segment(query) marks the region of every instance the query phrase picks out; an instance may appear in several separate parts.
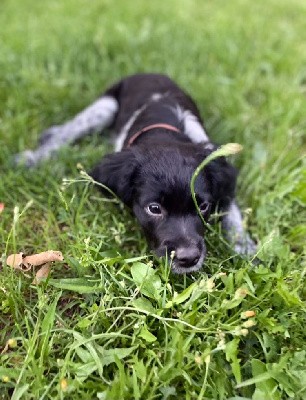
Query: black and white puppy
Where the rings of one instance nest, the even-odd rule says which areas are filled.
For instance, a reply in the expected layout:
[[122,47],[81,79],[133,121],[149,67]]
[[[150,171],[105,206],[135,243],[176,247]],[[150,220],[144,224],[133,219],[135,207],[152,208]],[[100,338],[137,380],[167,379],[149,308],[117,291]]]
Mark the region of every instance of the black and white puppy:
[[[204,226],[196,210],[190,191],[190,180],[196,168],[216,147],[207,136],[197,107],[191,98],[166,76],[158,74],[137,74],[123,79],[111,87],[96,101],[69,121],[61,125],[51,127],[42,134],[39,147],[34,151],[26,151],[17,157],[30,166],[48,158],[64,145],[71,143],[89,134],[111,127],[116,133],[115,153],[105,156],[91,173],[93,178],[109,188],[131,208],[144,231],[150,246],[158,256],[172,255],[172,270],[176,273],[185,273],[200,270],[206,254],[204,239]],[[222,214],[222,226],[226,237],[232,244],[235,251],[241,254],[254,254],[256,246],[244,230],[240,211],[235,202],[236,170],[223,158],[218,158],[208,164],[196,181],[195,188],[198,203],[203,216],[207,221],[211,213],[218,212]]]

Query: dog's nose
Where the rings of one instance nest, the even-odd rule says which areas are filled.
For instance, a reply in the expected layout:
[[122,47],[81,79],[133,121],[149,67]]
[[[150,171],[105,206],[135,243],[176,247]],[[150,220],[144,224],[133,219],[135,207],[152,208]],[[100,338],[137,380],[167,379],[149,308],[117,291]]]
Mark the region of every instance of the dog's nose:
[[182,247],[177,249],[175,253],[175,257],[180,266],[185,267],[190,267],[195,265],[199,260],[201,255],[200,250],[196,247]]

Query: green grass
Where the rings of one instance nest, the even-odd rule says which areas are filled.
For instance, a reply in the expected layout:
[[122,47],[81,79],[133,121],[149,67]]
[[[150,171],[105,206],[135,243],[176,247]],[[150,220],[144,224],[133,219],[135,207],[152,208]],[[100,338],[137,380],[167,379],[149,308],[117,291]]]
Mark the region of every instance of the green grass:
[[[304,0],[232,1],[159,0],[153,1],[69,0],[25,1],[2,0],[0,7],[0,202],[6,203],[0,219],[2,266],[0,272],[0,346],[3,350],[8,340],[11,346],[2,353],[0,368],[0,399],[6,399],[254,399],[306,399],[305,294],[306,193],[305,189],[306,69],[306,6]],[[140,71],[167,72],[195,98],[205,119],[207,129],[217,143],[239,142],[245,149],[232,160],[240,169],[238,196],[249,231],[258,242],[261,264],[255,267],[248,261],[232,255],[219,239],[219,227],[208,234],[208,257],[202,272],[189,276],[172,276],[164,262],[153,258],[137,225],[129,211],[112,201],[103,199],[95,188],[83,179],[76,166],[79,162],[87,170],[110,148],[108,140],[95,137],[78,144],[35,170],[28,171],[12,166],[11,155],[35,146],[40,132],[52,124],[63,122],[94,99],[112,82],[125,75]],[[55,264],[50,279],[38,287],[31,284],[33,275],[13,272],[5,263],[6,255],[15,252],[35,253],[48,249],[61,250],[65,257],[65,264]],[[255,311],[255,317],[244,318],[246,311]],[[62,178],[73,180],[63,187]]]

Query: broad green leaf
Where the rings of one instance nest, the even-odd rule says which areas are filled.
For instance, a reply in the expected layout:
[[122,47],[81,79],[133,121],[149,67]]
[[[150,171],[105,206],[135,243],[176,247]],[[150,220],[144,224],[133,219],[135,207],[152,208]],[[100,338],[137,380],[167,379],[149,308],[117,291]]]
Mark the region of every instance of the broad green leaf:
[[247,397],[236,396],[232,397],[231,397],[226,400],[250,400],[250,399],[249,397],[245,398]]
[[248,379],[236,385],[236,388],[246,387],[247,386],[253,385],[258,383],[263,382],[269,379],[270,379],[270,374],[267,372],[265,372],[253,378]]
[[288,306],[301,305],[302,305],[302,303],[299,297],[293,289],[288,286],[285,282],[281,281],[280,280],[277,284],[277,292],[282,298]]
[[247,380],[237,385],[236,388],[240,388],[245,386],[254,385],[254,383],[256,388],[252,398],[252,399],[257,400],[263,400],[261,399],[269,400],[281,400],[280,392],[275,390],[277,385],[276,381],[272,378],[270,373],[268,372],[265,364],[259,360],[253,358],[251,362],[253,378]]
[[[270,400],[280,400],[280,393],[277,391],[275,391],[277,384],[275,380],[271,376],[268,371],[269,378],[265,380],[256,382],[255,384],[256,388],[255,392],[253,396],[254,400],[260,400],[263,392],[265,399]],[[265,364],[259,360],[253,358],[251,362],[252,368],[252,373],[253,377],[257,378],[261,376],[267,372],[267,368]]]
[[150,332],[149,331],[145,325],[141,330],[138,336],[141,337],[149,343],[151,343],[157,340],[157,338]]
[[75,341],[72,346],[72,348],[76,349],[79,347],[83,346],[87,349],[91,356],[92,361],[94,361],[97,367],[100,376],[102,376],[103,370],[103,364],[99,353],[99,349],[96,348],[99,347],[95,345],[95,342],[89,341],[91,342],[86,341],[86,340],[82,335],[77,332],[73,332],[73,335],[75,339]]
[[11,400],[18,400],[23,398],[23,396],[27,391],[30,385],[28,384],[24,384],[24,385],[16,387],[11,398]]
[[144,383],[146,380],[147,375],[147,371],[145,366],[143,360],[137,360],[137,358],[134,362],[133,368],[135,371],[138,378],[139,379]]
[[227,310],[232,309],[240,305],[243,300],[242,296],[241,298],[235,298],[228,300],[227,299],[223,300],[221,304],[221,308]]
[[174,304],[178,304],[182,303],[188,299],[191,295],[194,290],[198,285],[198,284],[199,283],[195,282],[185,289],[180,293],[177,295],[165,305],[165,308],[169,308],[173,306]]
[[137,262],[138,261],[146,260],[147,258],[147,256],[139,256],[135,257],[124,259],[124,262],[128,264]]
[[50,279],[48,283],[53,286],[60,289],[65,290],[67,290],[75,292],[82,294],[87,293],[95,293],[103,291],[103,288],[98,286],[93,282],[91,282],[83,278],[66,278],[64,279]]
[[42,342],[41,341],[40,351],[42,355],[47,356],[49,352],[51,349],[49,345],[50,337],[50,333],[52,328],[54,324],[56,308],[59,299],[61,295],[61,291],[56,297],[53,302],[49,305],[48,310],[41,324]]
[[131,268],[131,272],[133,279],[137,286],[140,292],[144,295],[157,300],[161,297],[159,293],[161,289],[161,281],[159,277],[151,266],[140,262],[135,262]]
[[238,346],[240,342],[240,338],[236,338],[226,344],[225,351],[227,361],[230,361],[233,373],[237,382],[241,382],[241,374],[240,363],[240,359],[238,359]]
[[173,386],[166,386],[160,389],[160,390],[163,395],[163,396],[162,400],[166,400],[171,396],[176,396],[177,394],[176,388]]
[[97,366],[95,362],[93,361],[85,364],[80,364],[76,366],[75,370],[74,370],[77,376],[84,379],[85,378],[86,378],[90,375],[95,371],[97,370]]
[[145,298],[139,298],[134,300],[133,301],[133,305],[138,309],[146,311],[151,313],[155,313],[156,310],[154,308],[149,300]]
[[115,263],[123,260],[123,257],[113,250],[109,250],[109,251],[100,252],[99,254],[100,260],[95,263],[98,264],[105,264],[109,266],[111,266],[115,264]]
[[50,306],[49,304],[48,310],[41,324],[41,333],[46,336],[51,329],[54,323],[56,307],[59,299],[61,297],[61,293],[59,293],[51,304]]
[[81,318],[77,324],[78,327],[81,328],[86,328],[92,324],[92,321],[86,318],[83,318],[82,320]]
[[101,356],[101,361],[104,367],[105,366],[106,366],[114,362],[115,362],[116,356],[119,360],[123,359],[131,354],[137,347],[138,346],[132,346],[134,347],[126,348],[119,348],[107,349],[99,348],[98,350]]
[[75,351],[82,361],[84,363],[90,363],[88,362],[92,361],[92,357],[90,353],[86,350],[81,347],[77,347],[75,350]]

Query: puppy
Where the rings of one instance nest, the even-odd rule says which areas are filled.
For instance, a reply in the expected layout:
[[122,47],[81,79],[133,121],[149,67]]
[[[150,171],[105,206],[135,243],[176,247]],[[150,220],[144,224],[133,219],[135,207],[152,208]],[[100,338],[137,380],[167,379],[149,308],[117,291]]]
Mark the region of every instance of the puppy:
[[[62,147],[92,133],[110,128],[116,132],[115,153],[107,155],[90,173],[94,179],[111,189],[127,206],[131,207],[147,238],[149,245],[158,256],[173,255],[172,270],[176,273],[187,273],[199,270],[202,266],[206,253],[204,239],[204,226],[194,204],[190,190],[190,180],[197,166],[216,148],[207,135],[198,109],[193,100],[170,79],[166,76],[158,74],[137,74],[126,78],[113,85],[96,101],[69,121],[61,125],[51,127],[42,134],[39,147],[34,151],[27,151],[18,156],[18,161],[22,160],[30,167],[48,158]],[[253,254],[256,248],[255,244],[244,230],[240,211],[235,201],[236,171],[224,158],[218,158],[208,164],[195,183],[196,198],[203,218],[208,221],[210,214],[217,212],[222,215],[221,220],[226,239],[231,242],[235,251],[243,255]]]

